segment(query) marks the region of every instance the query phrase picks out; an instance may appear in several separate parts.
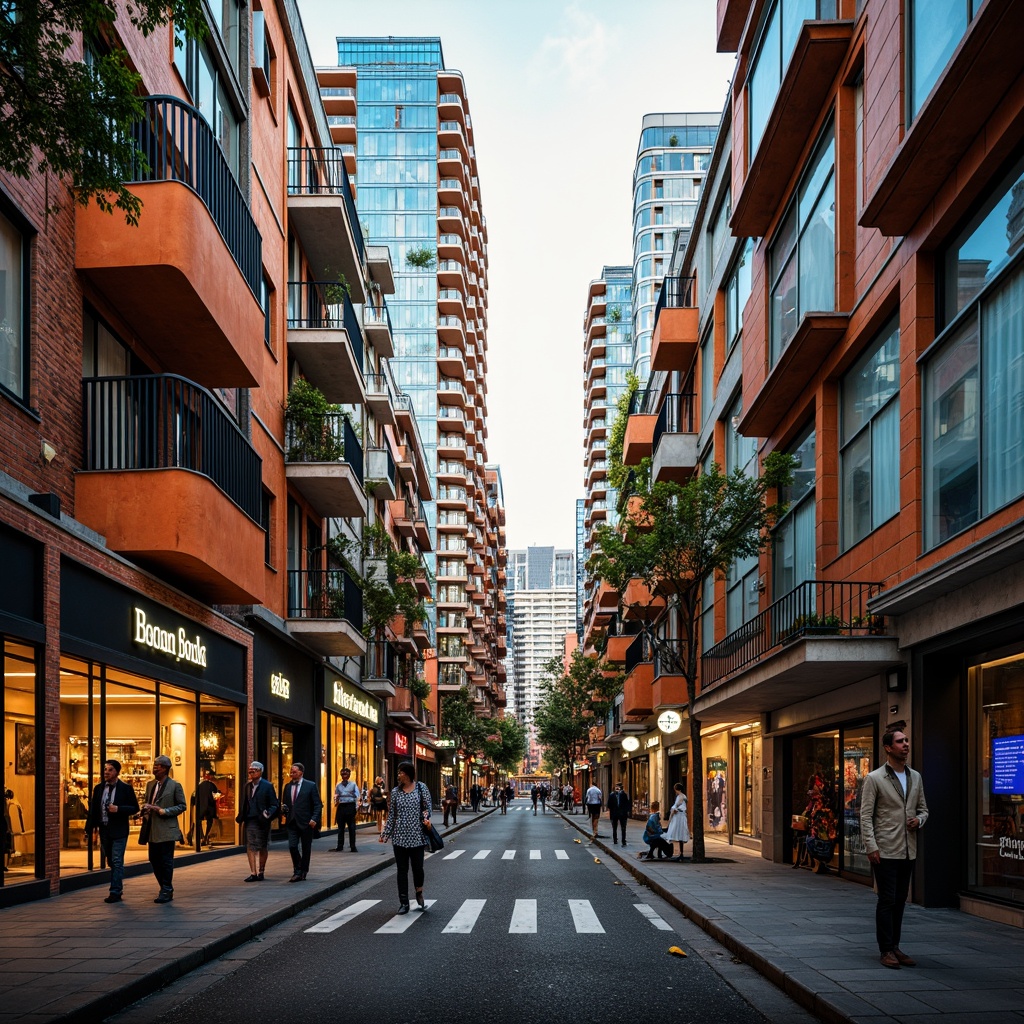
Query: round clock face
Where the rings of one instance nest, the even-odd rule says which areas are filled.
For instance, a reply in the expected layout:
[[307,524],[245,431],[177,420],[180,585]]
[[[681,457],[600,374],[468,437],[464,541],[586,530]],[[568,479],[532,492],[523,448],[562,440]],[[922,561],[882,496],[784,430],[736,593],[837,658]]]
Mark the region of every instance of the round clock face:
[[623,750],[630,752],[637,750],[639,747],[639,740],[635,737],[631,736],[627,736],[622,741],[621,745]]
[[657,724],[660,731],[664,733],[672,733],[678,730],[682,723],[682,719],[678,712],[670,710],[662,712],[657,721]]

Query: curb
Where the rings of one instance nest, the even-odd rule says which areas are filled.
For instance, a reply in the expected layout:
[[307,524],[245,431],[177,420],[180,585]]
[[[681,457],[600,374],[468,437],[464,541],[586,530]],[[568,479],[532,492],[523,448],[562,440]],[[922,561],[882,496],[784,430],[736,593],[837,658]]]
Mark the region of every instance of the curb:
[[[643,872],[639,861],[622,857],[619,852],[600,840],[595,840],[594,844],[653,892],[675,908],[743,962],[749,965],[802,1007],[828,1024],[854,1024],[854,1020],[826,997],[787,974],[759,952],[735,937],[714,920],[654,879]],[[566,822],[589,838],[591,833],[560,809],[556,809]]]

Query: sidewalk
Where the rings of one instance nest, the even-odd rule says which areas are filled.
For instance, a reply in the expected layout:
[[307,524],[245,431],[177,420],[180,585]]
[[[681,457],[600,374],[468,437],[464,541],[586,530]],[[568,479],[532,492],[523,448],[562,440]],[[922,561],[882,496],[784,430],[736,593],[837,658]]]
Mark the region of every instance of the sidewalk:
[[[245,852],[197,863],[178,862],[174,871],[175,899],[165,907],[152,904],[159,888],[150,874],[125,878],[125,902],[113,906],[102,903],[108,889],[102,885],[0,910],[0,1024],[66,1021],[82,1024],[101,1020],[340,891],[394,864],[390,845],[379,844],[373,824],[358,829],[358,852],[333,853],[337,833],[329,832],[314,842],[309,877],[304,883],[288,884],[292,871],[286,841],[272,842],[265,883],[243,884],[249,872]],[[477,814],[459,810],[459,825],[443,829],[440,810],[434,811],[434,822],[447,837],[493,811],[488,808]]]
[[[875,894],[869,887],[767,861],[751,850],[708,841],[707,855],[729,859],[730,863],[705,864],[638,861],[644,823],[630,822],[630,845],[624,849],[602,838],[595,844],[741,959],[759,971],[801,1005],[825,1021],[864,1024],[938,1024],[940,1018],[960,1024],[1024,1021],[1024,930],[989,922],[951,909],[927,909],[909,903],[905,912],[903,949],[918,961],[918,967],[892,970],[881,967],[874,937]],[[589,837],[589,819],[562,814],[566,821]],[[601,821],[601,832],[611,833],[606,815]]]

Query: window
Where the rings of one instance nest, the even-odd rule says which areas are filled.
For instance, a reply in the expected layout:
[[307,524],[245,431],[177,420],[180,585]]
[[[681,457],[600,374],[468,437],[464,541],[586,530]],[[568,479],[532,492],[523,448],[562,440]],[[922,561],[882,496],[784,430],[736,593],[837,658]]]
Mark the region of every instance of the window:
[[[726,629],[728,634],[756,616],[759,608],[759,556],[755,554],[731,563],[726,575],[727,600],[726,605]],[[726,444],[726,473],[730,475],[738,470],[748,475],[756,472],[757,439],[738,434],[737,425],[742,414],[742,395],[733,402],[728,412],[725,424]]]
[[1024,494],[1024,439],[1020,427],[1024,401],[1024,268],[1019,251],[1021,230],[1012,192],[1021,193],[1021,162],[995,190],[995,194],[940,257],[947,295],[940,305],[940,316],[949,325],[924,369],[925,540],[931,548]]
[[273,353],[272,324],[272,301],[273,287],[267,275],[263,273],[261,277],[260,290],[260,304],[264,314],[264,340],[268,349]]
[[265,563],[269,566],[273,566],[272,524],[273,520],[273,505],[274,499],[272,493],[264,488],[261,495],[261,526],[265,534],[265,544],[264,549]]
[[731,216],[731,193],[727,190],[719,203],[712,222],[707,233],[707,261],[706,266],[708,283],[712,281],[713,274],[730,235],[728,222]]
[[706,653],[714,644],[714,575],[708,577],[703,581],[701,599],[700,627],[701,653]]
[[83,378],[106,377],[122,377],[130,374],[130,352],[106,324],[97,317],[88,306],[83,312]]
[[816,434],[812,425],[786,450],[797,459],[793,471],[793,483],[780,494],[780,498],[788,507],[787,513],[780,521],[773,535],[773,596],[775,600],[788,593],[801,583],[816,578],[815,508],[816,448]]
[[29,249],[26,238],[21,229],[0,212],[0,386],[21,400],[27,400],[29,391],[28,298],[29,268]]
[[945,68],[984,0],[908,0],[908,42],[910,97],[910,120],[916,116]]
[[899,326],[894,319],[883,331],[881,341],[865,353],[841,382],[840,419],[841,538],[843,551],[848,549],[899,511]]
[[834,128],[830,120],[804,173],[795,198],[774,239],[769,254],[771,325],[771,365],[775,364],[793,337],[802,318],[808,312],[829,312],[835,309],[835,211]]
[[832,19],[836,17],[836,0],[776,0],[769,7],[762,21],[756,54],[751,62],[751,71],[747,81],[748,135],[749,144],[748,153],[751,159],[756,151],[772,111],[786,69],[797,42],[803,21]]
[[752,285],[751,270],[754,243],[752,239],[747,239],[731,272],[726,287],[725,318],[727,351],[731,349],[741,332],[743,324],[743,311],[750,294]]
[[707,422],[710,416],[713,405],[714,379],[713,336],[713,330],[709,329],[702,342],[700,351],[701,383],[700,405],[702,414],[701,419],[702,424]]
[[274,53],[266,26],[265,15],[262,10],[254,9],[252,13],[253,51],[254,56],[253,71],[253,78],[258,92],[265,97],[271,97],[273,90],[273,67]]

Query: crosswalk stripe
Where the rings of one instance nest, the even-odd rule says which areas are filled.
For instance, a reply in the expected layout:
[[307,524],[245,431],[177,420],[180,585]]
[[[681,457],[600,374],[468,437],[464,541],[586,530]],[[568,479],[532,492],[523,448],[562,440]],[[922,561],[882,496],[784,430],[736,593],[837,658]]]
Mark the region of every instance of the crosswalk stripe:
[[568,854],[565,850],[561,849],[555,849],[555,855],[556,859],[561,860],[568,860],[569,858]]
[[516,851],[514,850],[505,850],[502,856],[502,860],[510,860],[514,859]]
[[537,932],[537,899],[516,899],[515,905],[509,928],[509,934],[531,934]]
[[481,860],[485,859],[490,854],[491,850],[487,849],[482,849],[476,853],[472,859],[477,860]]
[[448,854],[442,859],[446,860],[455,859],[457,858],[466,852],[464,849],[459,849]]
[[[396,915],[383,925],[376,930],[375,934],[400,934],[405,932],[415,923],[423,917],[422,913],[417,912],[404,915]],[[429,899],[425,901],[425,907],[428,909],[435,904],[436,900]]]
[[569,906],[577,933],[596,934],[605,932],[589,900],[568,900]]
[[365,911],[380,903],[380,900],[361,900],[305,930],[308,933],[330,933],[336,930]]
[[467,934],[471,932],[483,908],[487,901],[480,899],[471,899],[464,901],[459,909],[444,928],[443,933]]
[[664,931],[669,931],[673,930],[671,926],[658,915],[649,905],[643,904],[634,904],[634,906],[656,929]]
[[529,857],[530,860],[541,860],[541,850],[530,850]]

